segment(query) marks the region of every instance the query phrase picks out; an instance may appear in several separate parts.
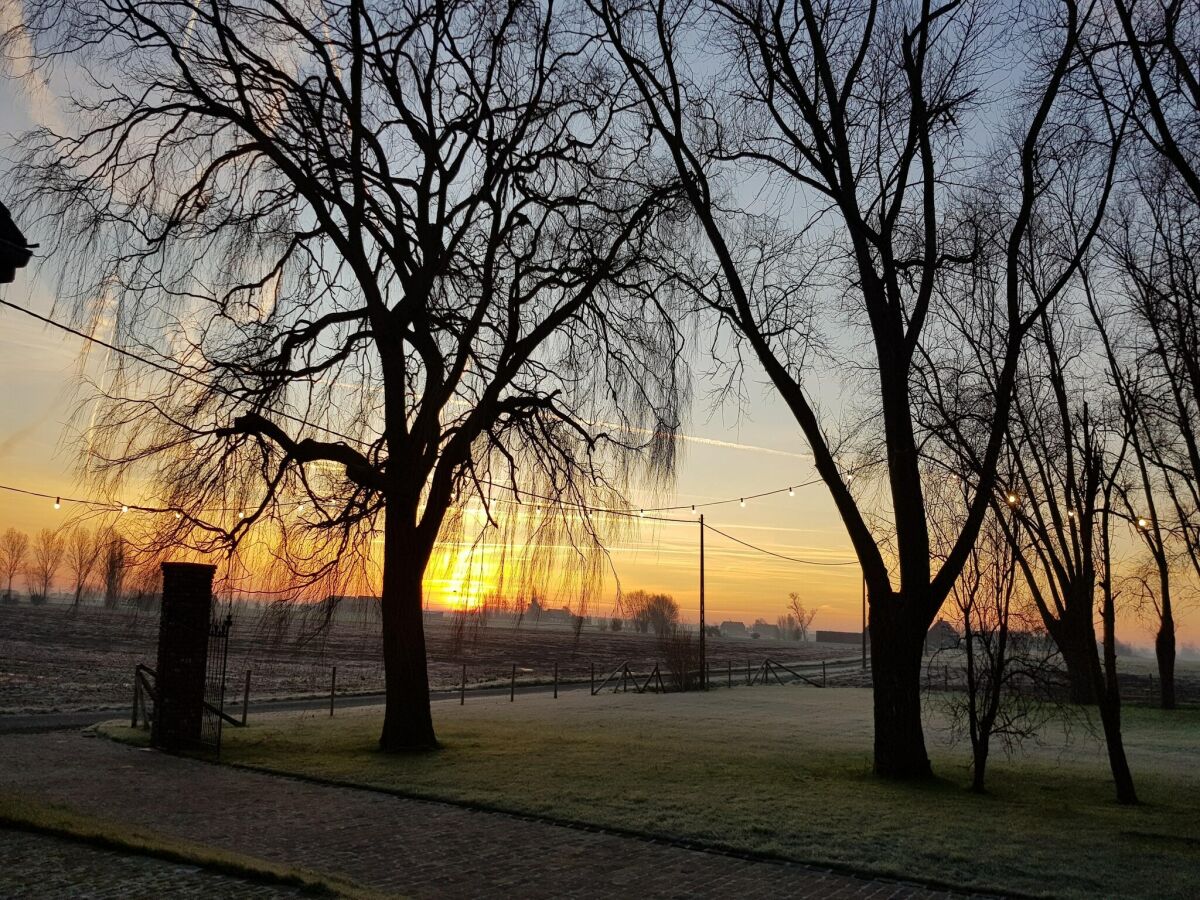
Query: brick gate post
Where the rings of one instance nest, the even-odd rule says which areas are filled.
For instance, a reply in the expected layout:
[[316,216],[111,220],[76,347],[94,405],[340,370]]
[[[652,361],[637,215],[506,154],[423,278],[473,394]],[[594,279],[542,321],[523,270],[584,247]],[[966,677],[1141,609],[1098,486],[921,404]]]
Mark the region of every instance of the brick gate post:
[[162,563],[163,585],[157,663],[156,689],[158,694],[150,742],[156,747],[174,751],[192,746],[201,739],[207,653],[212,600],[212,583],[215,567],[204,563]]

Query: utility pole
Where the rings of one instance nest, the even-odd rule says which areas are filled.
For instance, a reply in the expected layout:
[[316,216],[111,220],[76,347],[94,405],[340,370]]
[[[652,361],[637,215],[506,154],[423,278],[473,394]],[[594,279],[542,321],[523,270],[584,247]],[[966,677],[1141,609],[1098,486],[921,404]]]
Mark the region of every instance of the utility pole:
[[704,546],[705,527],[703,512],[699,516],[700,532],[700,582],[699,605],[701,673],[702,684],[707,690],[707,668],[705,622],[705,569]]

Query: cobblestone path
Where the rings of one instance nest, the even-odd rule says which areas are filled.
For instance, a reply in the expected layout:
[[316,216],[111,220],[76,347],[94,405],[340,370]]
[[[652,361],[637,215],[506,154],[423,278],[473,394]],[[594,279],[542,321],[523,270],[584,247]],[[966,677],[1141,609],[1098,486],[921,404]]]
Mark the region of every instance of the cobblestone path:
[[92,900],[160,900],[168,897],[181,900],[269,900],[304,897],[298,890],[259,884],[189,866],[147,857],[114,852],[51,836],[0,829],[0,898],[21,898],[25,900],[58,900],[62,898],[88,898]]
[[863,879],[806,866],[757,861],[464,808],[232,769],[120,745],[102,738],[60,733],[0,736],[0,790],[9,790],[182,838],[264,859],[324,871],[379,890],[421,898],[518,897],[524,899],[577,897],[700,898],[902,898],[950,897],[918,886]]

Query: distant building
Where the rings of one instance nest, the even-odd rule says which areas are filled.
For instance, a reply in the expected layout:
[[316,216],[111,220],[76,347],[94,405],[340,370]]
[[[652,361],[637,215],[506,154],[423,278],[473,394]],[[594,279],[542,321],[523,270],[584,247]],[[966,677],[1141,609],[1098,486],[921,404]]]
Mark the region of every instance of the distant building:
[[748,633],[746,626],[742,621],[723,621],[719,627],[720,632],[723,636],[730,637],[746,637]]
[[753,627],[753,633],[760,638],[781,639],[781,633],[778,625],[763,623],[756,623]]
[[956,629],[948,622],[940,618],[929,630],[926,637],[926,651],[932,651],[955,648],[959,644],[960,636]]
[[819,630],[815,632],[815,641],[821,643],[848,644],[857,646],[861,646],[865,632],[853,631],[849,632],[839,631],[831,631]]
[[530,602],[525,614],[526,618],[535,624],[562,624],[574,627],[583,624],[587,621],[574,613],[566,606],[558,608],[547,608],[535,596]]

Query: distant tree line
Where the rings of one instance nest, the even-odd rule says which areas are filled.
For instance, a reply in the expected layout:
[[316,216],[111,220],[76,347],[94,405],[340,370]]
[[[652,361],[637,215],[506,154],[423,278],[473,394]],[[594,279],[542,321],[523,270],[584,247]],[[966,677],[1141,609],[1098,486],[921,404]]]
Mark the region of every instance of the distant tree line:
[[43,528],[31,539],[25,532],[10,527],[0,534],[0,575],[5,581],[4,602],[19,602],[18,578],[23,576],[30,604],[40,605],[47,602],[56,586],[64,588],[73,606],[78,606],[97,595],[106,607],[115,608],[127,599],[127,590],[131,577],[137,581],[136,592],[142,596],[153,594],[154,573],[134,569],[134,561],[125,538],[111,528],[91,529],[81,523],[60,529]]

